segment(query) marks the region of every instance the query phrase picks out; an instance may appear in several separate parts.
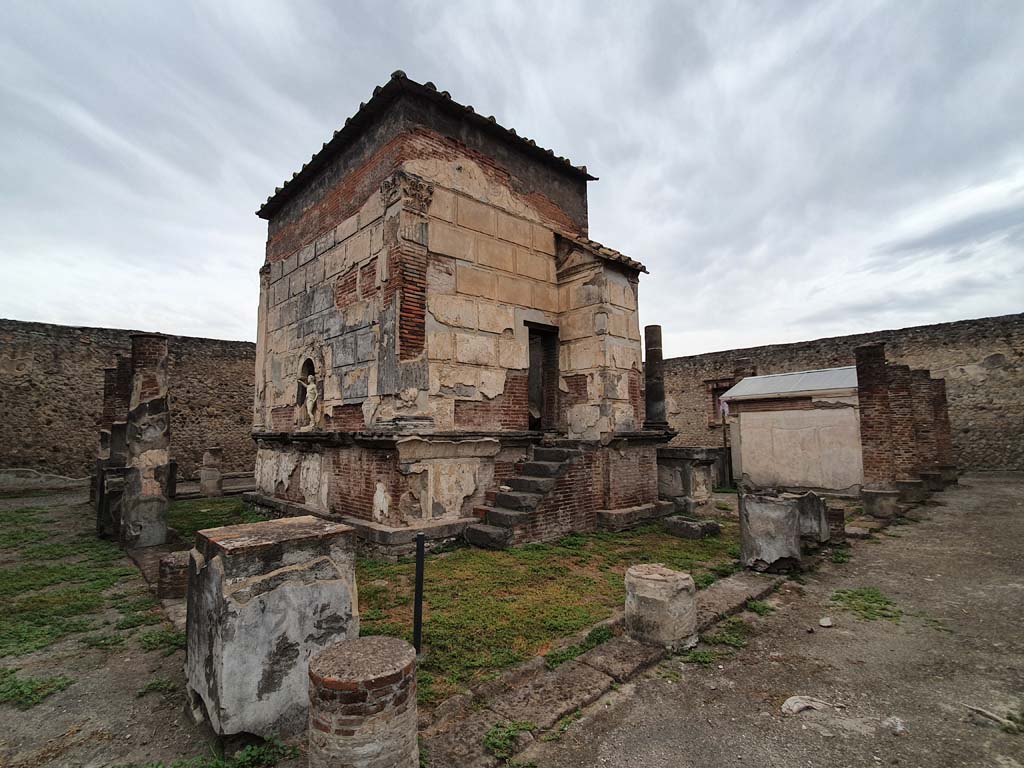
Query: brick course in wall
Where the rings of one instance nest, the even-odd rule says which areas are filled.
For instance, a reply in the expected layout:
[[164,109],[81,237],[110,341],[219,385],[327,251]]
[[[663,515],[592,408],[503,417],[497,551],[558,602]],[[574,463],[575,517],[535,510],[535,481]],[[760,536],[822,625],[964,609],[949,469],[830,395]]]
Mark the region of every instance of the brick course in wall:
[[[127,364],[131,349],[130,330],[74,327],[0,319],[0,468],[28,468],[75,477],[86,477],[93,469],[103,415],[104,368],[117,366],[114,409],[127,415],[130,374]],[[191,477],[201,465],[204,448],[215,444],[224,447],[223,471],[252,471],[256,449],[251,437],[255,345],[251,343],[176,336],[169,336],[169,382],[171,402],[171,453],[178,463],[179,477]]]
[[734,368],[740,358],[749,358],[758,375],[854,365],[854,347],[871,342],[885,342],[888,362],[929,370],[933,377],[946,379],[952,463],[963,469],[1001,469],[1024,470],[1024,313],[762,347],[724,351],[664,360],[664,374],[670,426],[679,433],[672,444],[678,446],[722,447],[721,426],[710,426],[712,382],[734,380]]

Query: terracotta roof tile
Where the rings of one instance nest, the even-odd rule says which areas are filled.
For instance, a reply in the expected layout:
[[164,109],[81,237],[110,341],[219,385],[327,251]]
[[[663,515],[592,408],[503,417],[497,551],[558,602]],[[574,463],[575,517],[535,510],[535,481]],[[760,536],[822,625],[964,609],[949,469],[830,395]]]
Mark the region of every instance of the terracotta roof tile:
[[324,143],[317,153],[274,192],[256,212],[261,218],[269,218],[298,187],[300,182],[311,176],[335,154],[343,149],[357,137],[369,123],[403,92],[415,94],[432,100],[451,111],[459,113],[466,120],[518,146],[528,154],[539,160],[587,180],[597,180],[587,172],[586,165],[575,166],[566,158],[556,155],[552,150],[539,147],[534,140],[519,135],[513,130],[500,126],[494,116],[485,117],[477,114],[471,105],[463,105],[453,100],[447,91],[439,91],[431,81],[421,84],[408,78],[404,72],[396,71],[385,85],[375,87],[370,101],[360,104],[359,111],[351,117],[346,119],[343,127],[334,133],[331,140]]
[[565,239],[572,242],[596,256],[609,261],[620,263],[638,271],[649,274],[648,270],[642,263],[632,259],[617,251],[588,238],[559,233]]

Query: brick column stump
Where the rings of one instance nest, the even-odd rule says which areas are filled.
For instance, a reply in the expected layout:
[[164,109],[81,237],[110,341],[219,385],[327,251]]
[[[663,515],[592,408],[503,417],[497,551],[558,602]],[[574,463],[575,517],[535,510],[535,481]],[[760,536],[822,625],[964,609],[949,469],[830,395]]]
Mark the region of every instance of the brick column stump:
[[640,642],[672,649],[692,647],[697,638],[696,588],[693,580],[689,574],[672,570],[661,564],[641,564],[629,568],[625,575],[626,598],[625,603],[625,628],[630,637]]
[[419,768],[419,752],[417,739],[416,656],[412,645],[400,639],[391,637],[367,636],[335,644],[312,658],[309,665],[309,733],[308,768],[332,768],[337,765],[352,768]]
[[900,500],[900,491],[894,490],[868,489],[866,488],[861,490],[861,498],[864,514],[880,519],[889,519],[898,515],[898,504]]
[[845,509],[841,507],[828,506],[826,512],[829,530],[829,540],[831,544],[840,544],[846,542],[845,521]]

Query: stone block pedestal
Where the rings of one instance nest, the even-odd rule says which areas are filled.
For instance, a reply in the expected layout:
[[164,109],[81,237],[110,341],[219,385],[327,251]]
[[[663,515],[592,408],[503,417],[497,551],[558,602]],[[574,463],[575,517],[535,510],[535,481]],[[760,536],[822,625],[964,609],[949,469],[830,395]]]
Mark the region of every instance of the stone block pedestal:
[[739,509],[741,544],[741,563],[746,567],[759,571],[784,569],[802,564],[802,518],[798,496],[790,495],[787,499],[778,496],[740,493],[739,498]]
[[938,470],[942,479],[944,486],[953,486],[958,485],[959,472],[957,467],[953,465],[939,465]]
[[305,727],[308,713],[308,661],[316,653],[342,640],[358,637],[358,620],[354,532],[351,527],[306,516],[198,531],[188,565],[186,678],[193,715],[198,719],[204,715],[217,735],[248,733],[262,736],[295,734]]
[[900,500],[900,492],[896,490],[862,489],[861,498],[864,514],[879,519],[888,519],[898,515],[898,504]]
[[353,768],[419,768],[419,752],[417,739],[416,656],[412,646],[399,638],[371,636],[338,643],[315,656],[309,664],[309,737],[308,768],[333,768],[338,765]]
[[630,637],[640,642],[672,649],[688,647],[696,642],[697,624],[695,585],[689,574],[672,570],[660,564],[643,564],[630,567],[625,574],[626,597],[625,606],[625,628]]
[[917,473],[924,485],[926,491],[930,493],[934,493],[943,491],[945,487],[945,483],[941,472],[937,470],[928,470]]
[[895,484],[899,494],[899,501],[903,503],[914,504],[918,504],[924,502],[928,497],[928,491],[923,480],[897,480]]

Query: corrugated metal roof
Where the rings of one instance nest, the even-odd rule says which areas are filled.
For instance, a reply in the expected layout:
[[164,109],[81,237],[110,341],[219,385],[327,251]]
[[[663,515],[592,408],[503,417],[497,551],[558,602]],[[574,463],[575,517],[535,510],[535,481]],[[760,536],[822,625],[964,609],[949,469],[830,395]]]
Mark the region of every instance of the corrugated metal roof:
[[796,393],[856,389],[857,385],[857,375],[855,366],[843,367],[749,377],[743,379],[723,394],[720,399],[725,400],[735,400],[752,399],[788,395]]

